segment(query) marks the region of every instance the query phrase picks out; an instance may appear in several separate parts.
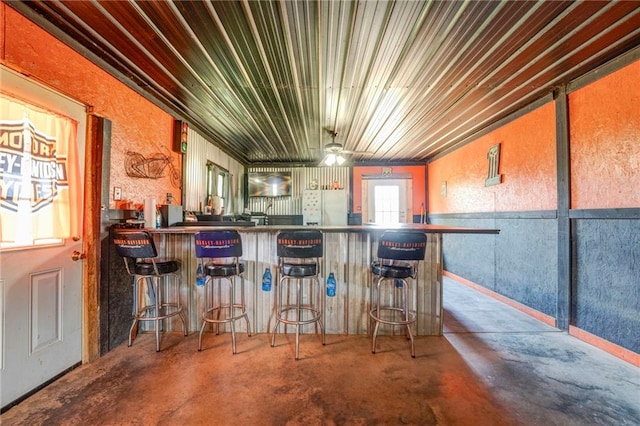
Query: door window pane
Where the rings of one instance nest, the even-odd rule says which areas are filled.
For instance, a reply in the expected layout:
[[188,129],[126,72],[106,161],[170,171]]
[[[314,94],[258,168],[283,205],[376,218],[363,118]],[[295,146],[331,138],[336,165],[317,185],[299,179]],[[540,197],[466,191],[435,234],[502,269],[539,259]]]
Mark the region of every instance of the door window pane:
[[395,224],[399,223],[399,216],[400,194],[399,187],[395,185],[376,185],[374,194],[375,210],[375,223],[384,223]]

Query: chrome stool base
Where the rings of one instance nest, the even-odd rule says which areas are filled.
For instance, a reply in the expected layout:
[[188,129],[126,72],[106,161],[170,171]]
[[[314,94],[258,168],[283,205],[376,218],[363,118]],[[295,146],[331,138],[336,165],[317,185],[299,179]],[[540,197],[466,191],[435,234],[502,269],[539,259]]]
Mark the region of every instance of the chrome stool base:
[[[322,345],[326,344],[325,328],[323,324],[324,288],[320,283],[318,276],[320,269],[320,259],[323,253],[323,234],[317,230],[293,230],[279,232],[277,236],[277,245],[278,267],[281,277],[277,286],[276,319],[272,332],[271,346],[275,347],[276,333],[280,324],[284,324],[285,330],[287,325],[295,325],[295,360],[299,359],[300,326],[310,324],[315,324],[315,330],[317,334],[319,325],[322,336]],[[296,285],[293,291],[291,285]]]
[[[317,328],[319,325],[322,336],[322,344],[326,346],[326,338],[325,329],[322,320],[322,308],[312,304],[296,304],[282,305],[282,294],[284,290],[284,281],[288,281],[292,279],[285,277],[279,282],[278,297],[278,302],[276,322],[273,328],[272,333],[271,346],[275,347],[276,332],[280,323],[285,324],[285,333],[287,324],[295,326],[296,339],[295,342],[295,359],[299,360],[299,343],[300,327],[307,324],[315,324],[316,327],[315,332],[319,332]],[[301,296],[302,286],[298,283],[296,291],[296,301],[301,301]],[[315,279],[319,291],[319,281]]]
[[[234,230],[224,230],[222,231],[200,231],[195,234],[195,242],[196,256],[201,263],[203,258],[208,260],[200,264],[203,268],[203,273],[206,277],[204,288],[204,308],[198,341],[198,351],[202,351],[202,336],[207,324],[215,325],[216,336],[220,331],[220,324],[229,324],[232,337],[232,353],[237,354],[235,322],[244,319],[246,323],[248,337],[251,337],[251,327],[245,304],[243,274],[245,270],[245,264],[239,259],[242,255],[242,241],[239,233]],[[239,286],[241,301],[237,302],[236,292]],[[226,283],[226,301],[223,297],[223,287]],[[236,279],[240,279],[240,283],[236,284]]]
[[[375,323],[372,335],[372,353],[376,354],[376,342],[378,331],[380,324],[385,324],[395,326],[405,326],[408,338],[411,342],[411,356],[415,359],[415,346],[414,335],[412,331],[412,327],[416,322],[416,317],[415,312],[410,311],[407,303],[408,283],[403,280],[402,293],[403,298],[402,306],[383,306],[379,304],[380,287],[385,281],[389,281],[391,285],[395,285],[395,280],[391,280],[379,279],[376,288],[377,294],[375,307],[370,310],[369,314],[371,318]],[[385,317],[385,313],[390,314]]]
[[[181,280],[178,272],[180,268],[178,260],[158,258],[154,240],[147,231],[116,229],[113,235],[113,242],[117,252],[123,259],[128,274],[134,278],[133,289],[133,321],[129,331],[128,346],[132,345],[137,324],[142,321],[153,321],[155,326],[156,351],[160,352],[160,335],[162,320],[168,319],[174,316],[178,316],[182,323],[184,336],[188,335],[187,321],[183,312],[183,308],[179,303]],[[146,289],[147,302],[143,290]]]
[[[372,287],[371,306],[369,313],[371,320],[375,323],[372,334],[372,353],[376,354],[376,340],[380,324],[406,327],[406,334],[411,343],[411,356],[415,359],[415,342],[412,327],[416,325],[417,315],[416,310],[411,309],[409,280],[416,283],[418,262],[424,259],[426,244],[426,237],[424,233],[396,231],[384,231],[379,240],[376,259],[371,264],[372,276],[377,277]],[[380,303],[383,296],[381,292],[383,284],[391,284],[391,294],[386,294],[384,306]],[[412,301],[415,305],[415,294]]]
[[[244,318],[246,322],[248,338],[252,336],[250,324],[244,301],[244,291],[241,290],[242,295],[240,303],[226,304],[221,304],[211,307],[207,307],[202,316],[202,323],[199,334],[198,345],[198,351],[202,351],[202,336],[206,326],[209,324],[215,325],[215,335],[219,334],[219,325],[229,323],[232,337],[232,353],[237,354],[236,341],[235,322]],[[216,277],[214,278],[228,280],[229,290],[229,300],[235,300],[234,296],[235,284],[229,277]],[[213,279],[209,279],[206,285],[205,292],[205,299],[209,302],[208,288],[212,283]],[[222,312],[226,312],[226,316],[221,318]],[[218,293],[218,300],[220,300],[220,290]]]
[[[150,299],[155,300],[154,304],[142,306],[138,306],[134,315],[134,319],[129,331],[128,346],[132,346],[133,340],[133,334],[138,322],[153,321],[156,341],[156,351],[160,352],[160,341],[161,321],[178,315],[182,323],[184,336],[188,336],[187,323],[181,304],[175,303],[162,302],[162,298],[158,283],[159,277],[150,277],[144,276],[139,278],[136,284],[137,288],[136,293],[137,300],[141,301],[140,292],[141,288],[140,281],[147,280],[147,288],[150,293]],[[177,280],[177,276],[173,275],[166,275],[161,278],[172,277]]]

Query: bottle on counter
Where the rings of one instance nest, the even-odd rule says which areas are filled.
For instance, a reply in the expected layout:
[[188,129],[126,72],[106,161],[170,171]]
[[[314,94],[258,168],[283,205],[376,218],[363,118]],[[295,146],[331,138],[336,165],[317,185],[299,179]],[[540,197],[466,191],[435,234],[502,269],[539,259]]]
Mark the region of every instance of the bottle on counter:
[[335,297],[336,295],[336,280],[333,272],[331,272],[328,277],[327,279],[326,286],[326,293],[328,297]]
[[196,271],[196,285],[200,287],[204,286],[206,282],[206,278],[203,272],[202,264],[200,263],[199,262]]
[[272,281],[272,277],[271,272],[269,267],[267,267],[263,275],[262,280],[262,290],[267,292],[271,291]]
[[157,209],[156,211],[155,224],[156,228],[160,228],[162,223],[162,215],[160,209]]

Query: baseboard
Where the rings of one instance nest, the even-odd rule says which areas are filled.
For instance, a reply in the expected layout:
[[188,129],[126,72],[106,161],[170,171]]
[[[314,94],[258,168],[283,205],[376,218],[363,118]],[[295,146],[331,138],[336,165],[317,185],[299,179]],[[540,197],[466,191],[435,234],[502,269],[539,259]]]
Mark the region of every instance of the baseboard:
[[640,367],[640,354],[634,352],[581,329],[570,325],[569,328],[569,334],[616,357],[621,359],[637,367]]
[[[569,335],[574,337],[610,354],[637,367],[640,367],[640,354],[636,353],[574,326],[569,326]],[[553,317],[526,306],[455,274],[447,271],[443,271],[443,275],[452,279],[459,283],[469,287],[504,303],[552,327],[556,327],[556,321]]]

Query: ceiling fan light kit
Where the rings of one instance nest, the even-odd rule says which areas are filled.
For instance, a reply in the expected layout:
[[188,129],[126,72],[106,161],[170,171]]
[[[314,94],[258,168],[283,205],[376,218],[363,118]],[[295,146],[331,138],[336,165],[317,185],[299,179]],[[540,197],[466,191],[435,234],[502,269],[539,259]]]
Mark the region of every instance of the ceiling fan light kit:
[[339,166],[343,165],[346,161],[346,158],[340,154],[328,153],[324,158],[322,162],[320,163],[329,166],[337,165]]

